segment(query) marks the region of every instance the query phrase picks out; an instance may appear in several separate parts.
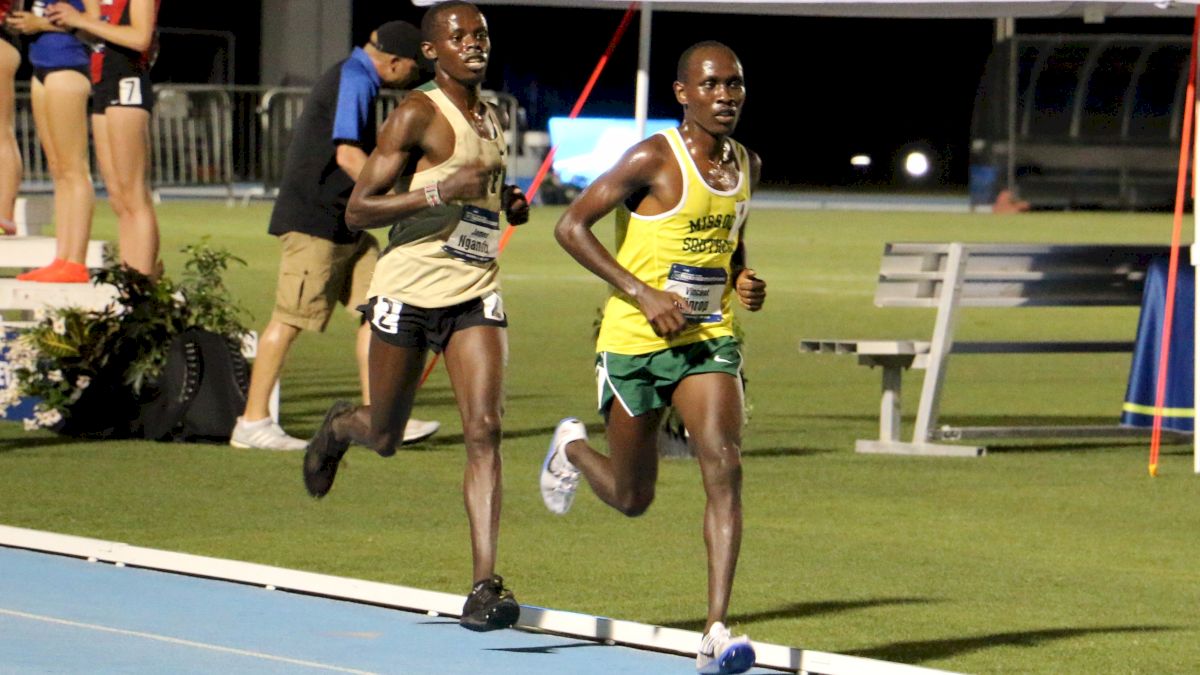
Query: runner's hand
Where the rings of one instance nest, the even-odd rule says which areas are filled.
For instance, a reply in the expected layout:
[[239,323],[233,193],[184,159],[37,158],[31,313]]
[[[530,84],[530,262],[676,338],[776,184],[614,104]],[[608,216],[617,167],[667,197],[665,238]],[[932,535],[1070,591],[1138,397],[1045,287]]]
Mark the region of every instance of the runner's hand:
[[735,284],[735,288],[739,301],[743,307],[750,311],[755,312],[760,310],[764,303],[766,295],[766,283],[756,277],[756,271],[747,268],[740,271]]
[[520,225],[526,223],[529,217],[530,206],[524,192],[517,185],[505,185],[501,194],[503,209],[510,225]]
[[636,298],[640,309],[647,318],[656,334],[665,338],[671,338],[680,332],[688,325],[682,310],[687,306],[686,300],[677,294],[659,290],[646,285]]

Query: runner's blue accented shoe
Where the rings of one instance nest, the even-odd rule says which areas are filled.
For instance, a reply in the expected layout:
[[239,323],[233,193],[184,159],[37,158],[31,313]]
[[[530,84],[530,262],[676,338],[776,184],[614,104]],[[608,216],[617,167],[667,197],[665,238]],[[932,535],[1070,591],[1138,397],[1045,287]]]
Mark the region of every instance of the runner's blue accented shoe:
[[744,635],[733,637],[723,623],[717,621],[703,637],[697,657],[697,671],[703,675],[732,675],[745,672],[754,665],[756,658],[754,649],[748,637]]

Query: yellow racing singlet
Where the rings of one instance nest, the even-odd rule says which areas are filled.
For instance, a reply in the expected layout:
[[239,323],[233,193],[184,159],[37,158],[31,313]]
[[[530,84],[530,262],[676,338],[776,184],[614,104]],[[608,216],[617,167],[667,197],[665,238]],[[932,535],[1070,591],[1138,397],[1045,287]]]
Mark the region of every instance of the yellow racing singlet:
[[677,128],[661,132],[670,145],[682,176],[682,192],[679,202],[667,212],[652,216],[643,216],[621,207],[617,213],[619,232],[624,226],[624,238],[618,245],[617,261],[639,279],[655,288],[674,292],[687,299],[688,309],[684,312],[690,326],[670,340],[658,336],[634,300],[614,289],[606,304],[596,351],[630,355],[644,354],[733,334],[731,259],[741,237],[741,229],[747,217],[750,192],[749,160],[745,148],[731,139],[736,155],[739,182],[731,191],[717,191],[706,183],[688,152]]
[[486,194],[478,199],[457,201],[440,206],[425,208],[400,220],[391,227],[387,246],[376,267],[367,297],[385,297],[423,308],[447,307],[484,296],[498,288],[498,245],[501,233],[499,216],[506,161],[507,146],[498,119],[489,105],[487,115],[491,132],[490,137],[481,136],[435,83],[431,82],[419,88],[435,105],[454,131],[454,151],[446,161],[413,174],[399,176],[396,192],[418,190],[449,177],[462,168],[476,161],[494,168]]

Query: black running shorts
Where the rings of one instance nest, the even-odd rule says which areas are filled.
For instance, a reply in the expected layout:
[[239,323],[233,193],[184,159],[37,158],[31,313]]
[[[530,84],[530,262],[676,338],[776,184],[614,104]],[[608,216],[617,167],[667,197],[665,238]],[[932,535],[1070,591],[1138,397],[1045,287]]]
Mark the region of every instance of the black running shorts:
[[93,85],[93,93],[91,101],[91,113],[103,115],[108,107],[121,107],[140,108],[150,112],[154,109],[155,96],[152,83],[148,73],[135,67],[125,59],[120,59],[116,54],[107,54],[105,66],[101,80]]
[[360,309],[371,326],[373,333],[388,344],[399,347],[423,349],[431,349],[436,353],[442,352],[455,332],[474,326],[508,327],[507,321],[499,293],[494,292],[479,298],[448,307],[427,309],[405,304],[397,300],[384,297],[372,297]]

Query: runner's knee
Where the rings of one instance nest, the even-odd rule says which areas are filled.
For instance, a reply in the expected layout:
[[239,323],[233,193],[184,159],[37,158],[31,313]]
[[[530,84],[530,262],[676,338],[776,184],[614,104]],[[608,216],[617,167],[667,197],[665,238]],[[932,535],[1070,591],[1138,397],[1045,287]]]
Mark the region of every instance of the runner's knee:
[[647,487],[638,487],[618,493],[616,509],[627,517],[637,517],[642,515],[650,508],[655,496],[655,492],[653,486]]
[[403,442],[404,423],[383,428],[378,428],[372,420],[371,407],[363,406],[356,411],[358,417],[355,421],[356,426],[360,429],[361,437],[365,438],[365,445],[378,454],[385,457],[389,457],[395,454],[396,450]]
[[496,411],[483,414],[473,415],[464,420],[464,439],[469,452],[473,454],[479,452],[491,453],[500,446],[501,434],[501,417]]
[[378,433],[371,432],[368,436],[368,444],[371,449],[381,456],[388,457],[394,455],[402,440],[402,434],[389,430],[389,431]]
[[616,501],[613,505],[619,512],[632,518],[636,518],[649,510],[650,504],[654,503],[654,481],[635,477],[631,482],[618,481],[616,488]]
[[740,459],[741,450],[739,444],[730,441],[720,443],[711,449],[697,447],[697,452],[700,456],[705,485],[708,489],[736,488],[740,487],[742,479],[742,465]]

